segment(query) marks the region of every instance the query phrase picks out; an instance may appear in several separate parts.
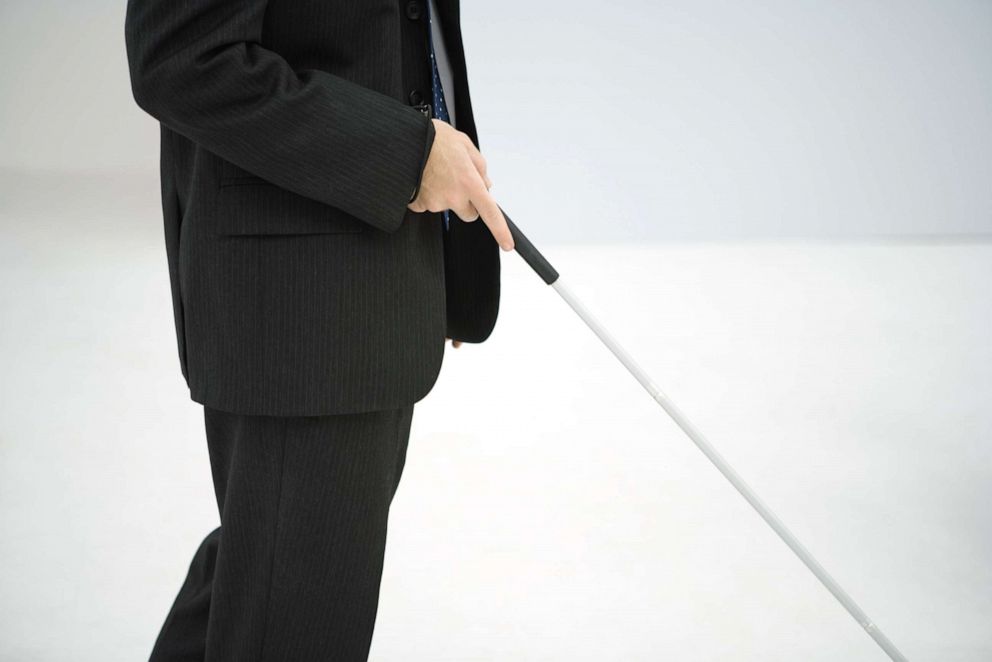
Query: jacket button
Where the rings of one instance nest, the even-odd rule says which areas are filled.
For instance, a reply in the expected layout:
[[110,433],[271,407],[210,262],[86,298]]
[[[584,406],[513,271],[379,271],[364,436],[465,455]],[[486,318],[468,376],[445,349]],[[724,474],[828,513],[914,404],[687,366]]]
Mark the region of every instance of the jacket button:
[[409,93],[409,101],[411,105],[421,105],[424,101],[423,95],[420,91],[415,89]]
[[408,19],[415,21],[420,19],[422,15],[422,8],[421,3],[416,0],[410,0],[406,5],[405,11]]

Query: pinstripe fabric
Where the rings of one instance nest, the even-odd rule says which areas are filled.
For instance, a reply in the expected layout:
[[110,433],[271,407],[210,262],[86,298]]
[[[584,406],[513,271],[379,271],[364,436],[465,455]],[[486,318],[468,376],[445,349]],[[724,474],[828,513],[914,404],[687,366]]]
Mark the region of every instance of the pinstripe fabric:
[[[439,215],[410,213],[405,207],[418,184],[433,136],[433,125],[409,103],[409,92],[431,90],[426,23],[406,17],[406,0],[128,0],[125,32],[133,93],[138,104],[161,123],[162,200],[180,363],[194,400],[220,410],[249,414],[290,416],[349,413],[394,408],[414,402],[430,391],[440,369],[444,336],[480,343],[492,331],[498,307],[500,255],[482,223],[466,224],[443,238]],[[460,128],[477,142],[458,23],[458,2],[441,0],[439,10],[453,70]]]
[[405,461],[413,406],[379,412],[321,417],[273,417],[233,414],[205,408],[207,437],[221,526],[207,536],[193,558],[189,573],[162,628],[150,662],[326,662],[366,661],[375,621],[386,539],[388,513]]

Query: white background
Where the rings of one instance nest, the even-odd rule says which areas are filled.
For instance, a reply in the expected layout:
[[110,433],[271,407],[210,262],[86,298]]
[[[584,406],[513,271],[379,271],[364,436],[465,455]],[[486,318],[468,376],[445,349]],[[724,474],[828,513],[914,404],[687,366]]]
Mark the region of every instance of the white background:
[[[702,1],[626,0],[619,2],[505,0],[499,3],[461,2],[469,68],[481,140],[503,206],[543,241],[604,241],[691,238],[989,234],[992,227],[992,3],[982,0]],[[156,168],[158,138],[154,125],[131,100],[123,42],[123,1],[7,0],[0,4],[0,169],[150,171]]]

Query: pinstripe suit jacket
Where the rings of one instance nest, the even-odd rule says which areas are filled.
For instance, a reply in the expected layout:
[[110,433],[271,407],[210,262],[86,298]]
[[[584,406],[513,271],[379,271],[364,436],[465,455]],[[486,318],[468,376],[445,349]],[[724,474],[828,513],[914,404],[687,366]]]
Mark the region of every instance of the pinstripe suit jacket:
[[[217,409],[245,414],[306,415],[347,413],[397,407],[417,401],[432,388],[440,368],[445,335],[470,342],[483,342],[495,325],[499,294],[499,250],[483,224],[454,222],[446,233],[439,214],[415,214],[405,208],[419,181],[434,135],[432,123],[414,105],[430,99],[428,30],[414,0],[128,0],[125,33],[133,94],[139,106],[160,121],[162,203],[180,363],[194,400]],[[439,12],[453,71],[459,126],[478,144],[469,95],[456,0],[439,0]]]

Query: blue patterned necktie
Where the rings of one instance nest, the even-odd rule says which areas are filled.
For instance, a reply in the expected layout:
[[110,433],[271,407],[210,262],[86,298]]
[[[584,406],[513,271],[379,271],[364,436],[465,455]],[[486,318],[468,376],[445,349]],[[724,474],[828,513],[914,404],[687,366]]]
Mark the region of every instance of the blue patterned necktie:
[[[431,0],[424,0],[426,7],[431,66],[432,70],[432,116],[440,120],[450,124],[450,119],[444,96],[444,93],[437,65],[433,37],[433,29],[431,7]],[[446,230],[449,226],[449,211],[445,210],[443,213],[444,225]]]

